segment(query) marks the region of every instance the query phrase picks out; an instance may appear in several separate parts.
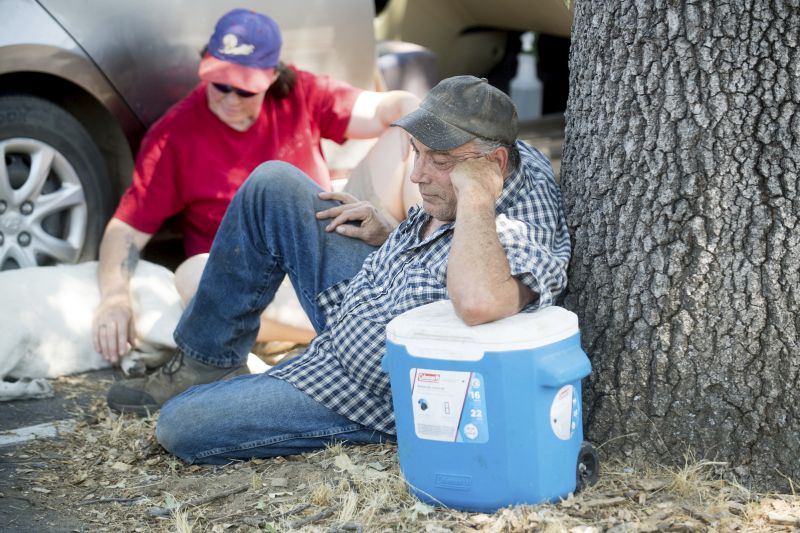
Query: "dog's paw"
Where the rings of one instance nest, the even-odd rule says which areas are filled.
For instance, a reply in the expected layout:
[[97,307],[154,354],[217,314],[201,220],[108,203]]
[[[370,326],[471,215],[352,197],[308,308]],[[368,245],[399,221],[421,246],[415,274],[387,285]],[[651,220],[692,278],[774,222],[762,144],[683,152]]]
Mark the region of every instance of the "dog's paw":
[[14,382],[4,381],[0,382],[0,401],[5,401],[25,399],[35,399],[48,398],[54,396],[54,391],[52,386],[46,379],[42,378],[30,379],[32,378],[23,378]]
[[135,356],[135,352],[133,352],[121,360],[121,368],[127,377],[142,377],[146,375],[147,367],[143,359]]
[[155,347],[145,344],[130,352],[122,360],[121,367],[126,376],[133,377],[141,377],[147,374],[148,369],[158,368],[169,360],[175,349],[164,347]]

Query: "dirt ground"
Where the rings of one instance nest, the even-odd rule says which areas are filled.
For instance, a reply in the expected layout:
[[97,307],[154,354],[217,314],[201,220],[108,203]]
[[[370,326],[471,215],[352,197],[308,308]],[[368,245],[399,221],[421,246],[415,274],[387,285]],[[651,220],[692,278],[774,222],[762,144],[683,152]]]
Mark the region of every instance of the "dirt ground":
[[57,390],[96,396],[89,407],[71,414],[80,421],[75,431],[63,436],[0,449],[0,463],[14,467],[0,494],[1,531],[176,531],[181,532],[300,531],[342,532],[347,531],[499,532],[564,531],[574,533],[684,531],[800,531],[800,499],[794,495],[759,495],[725,479],[729,474],[724,464],[690,461],[678,467],[647,468],[605,459],[598,484],[555,504],[506,508],[492,514],[470,513],[424,505],[409,494],[400,473],[395,445],[336,447],[303,456],[244,462],[223,466],[188,466],[164,452],[153,438],[155,418],[142,419],[111,413],[104,404],[104,394],[111,382],[79,375],[54,381]]

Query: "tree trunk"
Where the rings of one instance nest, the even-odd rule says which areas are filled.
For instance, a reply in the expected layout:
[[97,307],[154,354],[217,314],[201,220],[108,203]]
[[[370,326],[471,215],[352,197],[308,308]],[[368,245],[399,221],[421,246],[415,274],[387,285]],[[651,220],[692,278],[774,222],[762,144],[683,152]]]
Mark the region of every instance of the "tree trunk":
[[797,1],[576,0],[570,64],[571,73],[562,184],[574,247],[566,306],[579,314],[584,345],[594,367],[586,389],[587,437],[607,449],[665,464],[683,463],[685,455],[727,461],[738,480],[756,488],[781,490],[800,480],[800,352],[798,198],[800,155],[800,11]]

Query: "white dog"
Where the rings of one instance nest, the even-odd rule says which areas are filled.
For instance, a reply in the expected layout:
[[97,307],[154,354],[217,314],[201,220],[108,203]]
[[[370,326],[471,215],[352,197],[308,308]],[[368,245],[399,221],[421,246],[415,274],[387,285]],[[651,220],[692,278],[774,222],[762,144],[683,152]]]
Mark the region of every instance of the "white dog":
[[[20,269],[0,272],[0,292],[3,304],[0,313],[0,379],[0,400],[52,396],[52,388],[46,379],[103,368],[111,366],[93,348],[91,327],[93,314],[99,302],[99,292],[96,275],[96,261],[74,265]],[[166,268],[140,260],[130,284],[137,337],[136,348],[122,360],[123,371],[129,375],[143,375],[146,369],[158,366],[168,359],[175,347],[172,333],[181,315],[182,309],[180,297],[175,287],[173,274]],[[4,378],[17,379],[12,383]]]
[[[109,367],[109,363],[94,351],[91,327],[93,315],[100,299],[96,274],[97,262],[88,262],[75,265],[29,268],[0,272],[0,372],[0,401],[53,396],[53,390],[47,379]],[[122,359],[121,366],[127,376],[143,376],[147,369],[160,366],[172,355],[176,346],[172,335],[183,310],[181,298],[176,288],[173,273],[164,267],[139,260],[130,284],[136,334],[135,348]],[[299,328],[311,326],[287,277],[265,315]],[[250,354],[246,363],[251,373],[263,372],[269,367],[257,356]]]

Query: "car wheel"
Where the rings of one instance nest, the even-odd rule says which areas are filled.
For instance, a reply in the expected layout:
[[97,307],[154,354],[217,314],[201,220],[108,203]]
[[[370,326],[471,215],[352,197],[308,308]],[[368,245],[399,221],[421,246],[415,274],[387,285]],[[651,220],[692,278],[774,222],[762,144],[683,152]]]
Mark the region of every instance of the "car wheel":
[[106,176],[104,161],[99,149],[80,122],[62,108],[44,99],[25,95],[3,95],[0,99],[0,270],[65,263],[72,263],[95,258],[100,237],[113,207],[111,187]]

